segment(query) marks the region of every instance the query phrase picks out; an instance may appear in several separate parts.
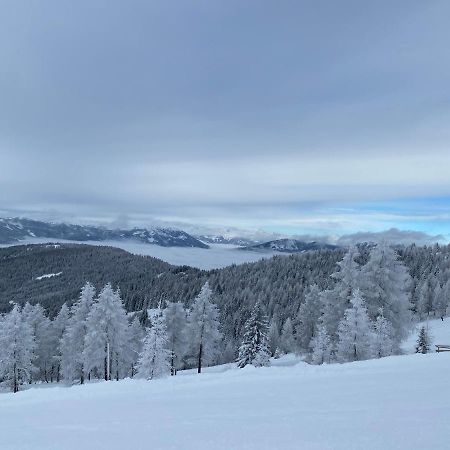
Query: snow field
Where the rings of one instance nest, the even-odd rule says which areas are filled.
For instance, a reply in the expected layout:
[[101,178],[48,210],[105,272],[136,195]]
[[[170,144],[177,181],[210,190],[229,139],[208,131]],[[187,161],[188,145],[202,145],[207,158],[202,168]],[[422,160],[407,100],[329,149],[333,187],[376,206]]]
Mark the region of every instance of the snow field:
[[185,450],[282,449],[330,450],[373,449],[448,449],[450,433],[450,392],[448,385],[450,354],[434,354],[398,356],[355,363],[310,366],[289,355],[276,361],[273,367],[235,369],[234,365],[214,367],[199,375],[189,371],[178,376],[153,381],[131,380],[92,383],[88,385],[47,389],[34,388],[15,394],[0,395],[0,449],[16,450],[131,449],[181,449]]

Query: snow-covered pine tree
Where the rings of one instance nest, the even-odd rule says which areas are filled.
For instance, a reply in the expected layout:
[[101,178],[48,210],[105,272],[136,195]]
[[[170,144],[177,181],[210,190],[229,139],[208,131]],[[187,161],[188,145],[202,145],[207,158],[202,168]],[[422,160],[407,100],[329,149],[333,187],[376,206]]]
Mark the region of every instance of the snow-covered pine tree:
[[[30,326],[33,332],[35,341],[34,356],[34,365],[37,369],[35,372],[37,378],[43,381],[49,382],[52,365],[51,336],[51,323],[44,309],[39,303],[32,305],[27,302],[22,310],[22,317]],[[33,374],[30,372],[30,384],[33,380]]]
[[86,322],[86,332],[83,355],[83,359],[85,375],[94,370],[96,371],[98,377],[104,377],[105,381],[114,378],[118,380],[129,373],[131,365],[130,337],[127,316],[119,292],[114,290],[109,282],[101,291],[96,301],[93,305],[88,315]]
[[388,320],[384,317],[382,308],[381,307],[378,315],[374,324],[373,345],[372,349],[374,356],[379,358],[392,355],[394,352],[394,346],[392,337],[393,333],[392,326]]
[[360,290],[353,291],[351,299],[351,306],[345,311],[344,316],[338,327],[338,333],[337,356],[338,360],[342,362],[363,360],[372,358],[373,334],[371,330],[371,324]]
[[144,378],[149,380],[163,377],[169,375],[171,366],[171,352],[167,349],[168,339],[165,322],[161,314],[152,318],[152,325],[147,331],[147,333],[144,339],[143,349],[137,364],[137,377]]
[[331,340],[324,326],[319,326],[317,332],[310,342],[310,347],[312,352],[310,358],[311,364],[320,365],[320,364],[329,363],[332,361],[332,352],[333,350]]
[[35,342],[33,331],[29,323],[23,316],[21,308],[15,304],[12,311],[6,315],[2,321],[0,329],[0,377],[11,389],[14,393],[18,392],[20,384],[27,382],[31,379],[31,375],[35,368],[33,365]]
[[139,317],[135,315],[130,325],[129,331],[130,337],[130,347],[131,355],[130,353],[131,366],[131,370],[130,374],[132,378],[136,375],[137,371],[137,363],[142,352],[143,346],[143,341],[146,333],[140,322]]
[[316,329],[321,313],[322,304],[321,297],[321,293],[317,285],[313,284],[308,290],[305,296],[305,300],[300,307],[297,315],[295,328],[296,336],[296,341],[298,346],[298,350],[304,352],[309,351],[311,339],[316,335]]
[[418,287],[418,291],[417,308],[421,318],[424,319],[430,316],[434,312],[435,308],[435,302],[436,288],[439,284],[435,276],[429,276],[421,281]]
[[243,339],[239,349],[239,355],[237,361],[238,367],[242,368],[250,364],[254,365],[255,367],[266,366],[270,365],[270,354],[268,346],[268,321],[266,316],[259,301],[254,306],[250,316],[245,325],[245,329]]
[[268,332],[268,343],[269,349],[271,356],[274,356],[276,351],[279,347],[280,339],[280,334],[278,324],[276,317],[273,317],[270,323],[270,326]]
[[449,310],[450,302],[450,279],[448,279],[443,285],[441,291],[441,299],[442,297],[441,304],[442,309],[441,314],[442,316],[449,315],[448,308]]
[[350,306],[351,298],[354,292],[361,287],[361,270],[359,264],[354,260],[360,255],[356,248],[352,247],[344,256],[342,260],[337,263],[339,269],[330,276],[335,279],[336,283],[334,287],[321,293],[322,311],[321,322],[326,328],[328,334],[333,341],[337,341],[337,336],[338,326],[343,317],[345,311]]
[[70,316],[64,333],[60,343],[61,357],[61,370],[62,376],[65,381],[70,382],[79,379],[82,385],[84,382],[84,377],[83,354],[86,331],[86,320],[94,301],[95,291],[94,287],[88,281],[83,287],[78,301],[72,305],[70,312]]
[[183,305],[178,302],[169,302],[165,310],[163,315],[166,327],[168,340],[168,347],[171,353],[171,375],[176,375],[177,371],[182,367],[183,358],[186,351],[186,334],[187,314]]
[[433,297],[433,314],[436,316],[441,317],[445,315],[446,313],[447,304],[448,300],[445,296],[446,290],[448,287],[440,285],[439,280],[434,288]]
[[61,353],[60,344],[61,340],[66,328],[69,318],[69,309],[65,303],[64,303],[61,308],[57,315],[51,323],[50,336],[50,346],[52,358],[51,382],[55,378],[58,383],[60,381]]
[[416,353],[420,353],[425,354],[429,352],[431,347],[431,340],[428,332],[425,326],[422,326],[419,332],[419,335],[417,341],[416,349]]
[[386,319],[391,323],[393,331],[393,340],[395,352],[399,351],[400,342],[407,337],[411,328],[410,299],[408,290],[412,281],[405,266],[397,259],[397,253],[386,243],[384,242],[379,244],[371,250],[369,259],[365,266],[362,267],[361,271],[363,286],[362,292],[370,319],[375,322],[380,308],[383,308],[383,313]]
[[280,339],[280,346],[281,350],[285,353],[290,353],[294,352],[296,348],[296,344],[292,322],[290,318],[287,318],[282,328]]
[[211,302],[212,292],[207,281],[206,281],[195,300],[188,317],[188,323],[186,329],[187,340],[190,346],[189,355],[192,362],[197,368],[199,374],[203,366],[211,364],[217,355],[219,342],[222,336],[219,330],[220,325],[218,308]]

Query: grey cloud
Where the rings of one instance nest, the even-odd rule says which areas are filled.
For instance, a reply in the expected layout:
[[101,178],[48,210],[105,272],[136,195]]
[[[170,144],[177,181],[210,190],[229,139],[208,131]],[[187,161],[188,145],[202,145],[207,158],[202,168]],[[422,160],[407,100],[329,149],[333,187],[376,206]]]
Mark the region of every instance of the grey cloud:
[[422,232],[410,230],[401,230],[394,228],[380,232],[360,232],[348,235],[342,236],[335,242],[339,245],[348,246],[363,242],[368,242],[379,243],[383,241],[394,244],[408,244],[415,243],[425,245],[431,245],[437,243],[446,243],[447,239],[442,235],[437,235],[433,236],[429,234]]
[[[0,21],[0,208],[71,217],[111,220],[119,216],[217,222],[281,227],[280,222],[311,214],[311,223],[323,222],[325,214],[317,211],[326,203],[331,210],[342,203],[450,195],[450,185],[443,169],[448,159],[448,80],[450,73],[448,14],[450,7],[447,1],[410,1],[407,7],[386,1],[374,3],[288,0],[284,2],[145,1],[122,2],[115,0],[23,2],[19,0],[4,1]],[[344,219],[331,217],[321,231],[337,225],[339,232],[352,225]]]

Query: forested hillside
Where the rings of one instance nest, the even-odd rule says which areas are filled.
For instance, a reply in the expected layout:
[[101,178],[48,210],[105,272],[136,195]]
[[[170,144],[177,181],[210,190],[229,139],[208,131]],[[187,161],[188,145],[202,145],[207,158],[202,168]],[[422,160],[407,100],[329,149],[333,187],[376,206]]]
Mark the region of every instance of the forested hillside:
[[64,302],[72,304],[77,298],[84,283],[88,280],[98,289],[110,282],[116,287],[120,288],[122,298],[128,310],[141,309],[147,299],[150,305],[158,303],[160,299],[169,295],[173,298],[180,299],[192,298],[197,294],[205,275],[199,269],[172,266],[158,259],[147,256],[133,255],[121,249],[109,247],[71,244],[45,244],[8,247],[0,249],[0,310],[5,311],[11,309],[10,301],[21,303],[28,302],[41,304],[54,316]]
[[[224,334],[233,339],[241,337],[244,325],[255,302],[260,300],[270,320],[274,319],[280,329],[288,318],[294,321],[310,287],[315,284],[320,291],[332,288],[337,280],[330,275],[338,270],[337,263],[345,256],[342,250],[323,250],[286,256],[277,256],[270,259],[208,271],[204,271],[184,266],[173,266],[153,257],[133,255],[117,248],[70,244],[46,244],[9,247],[0,249],[0,308],[3,312],[11,309],[10,302],[42,304],[53,317],[64,303],[72,304],[86,281],[90,281],[97,290],[109,282],[121,291],[121,296],[128,311],[136,311],[157,306],[168,301],[179,301],[189,306],[207,279],[214,293],[214,302],[218,305]],[[450,276],[450,246],[417,247],[413,245],[397,248],[398,257],[406,266],[411,277],[407,287],[413,310],[423,315],[442,308],[438,304],[448,293],[439,291],[448,289]],[[360,246],[356,260],[361,266],[367,263],[370,246]]]

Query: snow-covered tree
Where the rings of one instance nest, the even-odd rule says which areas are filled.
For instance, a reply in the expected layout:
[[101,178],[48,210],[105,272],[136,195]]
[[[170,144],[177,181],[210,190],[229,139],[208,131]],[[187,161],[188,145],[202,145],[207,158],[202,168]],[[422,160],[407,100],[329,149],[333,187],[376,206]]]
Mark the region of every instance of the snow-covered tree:
[[[34,350],[34,363],[36,370],[37,378],[44,381],[49,382],[52,365],[51,336],[51,323],[45,312],[44,308],[39,304],[31,305],[30,303],[26,303],[22,310],[22,318],[28,323],[32,330],[36,344]],[[30,383],[33,379],[33,374],[30,372]]]
[[324,326],[320,326],[317,331],[316,335],[312,339],[310,343],[311,350],[312,352],[310,358],[311,363],[317,365],[325,363],[330,363],[332,360],[332,349],[333,351],[331,340]]
[[270,352],[268,346],[268,321],[266,316],[263,311],[261,304],[257,302],[254,307],[249,318],[245,324],[245,330],[243,340],[239,349],[239,354],[237,362],[238,367],[242,368],[250,364],[254,365],[255,367],[266,366],[270,364]]
[[105,380],[111,380],[113,376],[117,380],[123,377],[129,372],[132,359],[130,349],[130,340],[127,316],[119,292],[113,290],[112,286],[108,283],[102,290],[99,295],[97,301],[93,304],[86,321],[86,333],[84,345],[83,356],[84,370],[87,375],[91,370],[96,370],[98,377],[103,376]]
[[436,303],[436,294],[440,295],[436,290],[439,284],[434,276],[429,276],[419,284],[417,288],[418,293],[417,304],[417,308],[420,315],[423,319],[429,316],[435,311]]
[[417,341],[416,349],[416,353],[421,353],[425,354],[429,352],[431,347],[431,339],[427,330],[425,326],[422,326],[419,332],[419,335]]
[[441,298],[440,305],[442,309],[440,312],[441,316],[449,315],[450,310],[449,312],[448,310],[450,305],[450,279],[448,279],[443,285],[441,291]]
[[176,375],[177,371],[182,367],[183,360],[186,350],[187,345],[186,338],[186,334],[187,314],[183,305],[178,302],[169,302],[164,312],[164,319],[166,327],[168,340],[168,347],[171,353],[171,375]]
[[433,314],[439,317],[445,316],[448,302],[448,298],[446,296],[450,287],[449,281],[447,281],[442,287],[438,281],[436,284],[433,294]]
[[222,342],[222,348],[223,348],[220,353],[218,363],[221,364],[225,364],[233,362],[236,360],[236,344],[234,340],[232,341],[223,339]]
[[359,264],[355,260],[359,255],[357,248],[351,248],[337,264],[340,268],[330,276],[335,279],[336,283],[334,287],[321,293],[322,311],[321,322],[325,327],[331,339],[336,341],[337,337],[338,326],[343,317],[345,310],[350,306],[351,298],[354,292],[361,287],[361,272]]
[[28,321],[24,319],[21,309],[18,305],[14,305],[12,311],[5,316],[1,323],[0,332],[0,378],[11,388],[13,392],[17,392],[21,384],[31,379],[31,375],[34,370],[33,361],[34,357],[35,341],[33,331]]
[[304,303],[300,306],[297,317],[295,330],[296,334],[296,340],[299,350],[305,352],[309,350],[311,341],[316,333],[316,329],[321,313],[322,302],[321,297],[321,293],[317,285],[313,284],[308,290],[306,294]]
[[287,318],[282,328],[280,339],[280,346],[281,350],[285,353],[290,353],[294,352],[296,348],[296,344],[292,322],[290,318]]
[[271,356],[274,356],[276,351],[279,347],[280,341],[280,334],[278,324],[278,323],[275,316],[274,318],[272,318],[268,332],[268,343],[269,349]]
[[60,344],[61,340],[66,328],[69,318],[69,309],[65,303],[64,303],[61,308],[57,315],[51,323],[50,336],[50,347],[52,359],[53,363],[52,362],[51,382],[55,376],[57,382],[61,381],[60,380],[60,372],[61,360],[62,358]]
[[84,382],[84,372],[83,355],[85,336],[87,331],[86,326],[86,320],[94,301],[95,291],[94,287],[88,281],[82,289],[78,301],[71,307],[69,320],[68,321],[60,343],[61,359],[61,371],[63,379],[69,382],[79,379],[82,385]]
[[200,293],[196,298],[189,314],[186,330],[186,335],[190,348],[188,353],[192,362],[196,365],[198,373],[201,373],[202,367],[213,363],[214,359],[217,355],[220,341],[222,336],[219,330],[219,312],[216,306],[211,302],[212,292],[207,281],[201,289]]
[[152,326],[148,330],[144,340],[143,349],[137,364],[137,376],[149,380],[163,377],[169,375],[171,367],[171,351],[167,349],[168,339],[165,322],[162,316],[158,315],[152,319]]
[[388,320],[384,316],[381,308],[374,324],[373,342],[372,347],[373,355],[379,358],[392,355],[394,353],[393,334],[392,326]]
[[391,323],[393,331],[393,342],[397,352],[399,347],[401,341],[408,336],[411,326],[411,320],[409,295],[408,290],[411,284],[411,278],[405,266],[397,258],[397,254],[390,246],[385,243],[381,243],[372,249],[367,263],[361,270],[363,285],[362,292],[370,319],[375,321],[379,311],[382,307],[385,318]]
[[356,290],[352,295],[351,300],[351,306],[345,311],[344,316],[338,327],[338,332],[337,357],[340,362],[364,360],[372,357],[372,349],[373,337],[370,320],[362,297],[360,291]]
[[142,326],[138,316],[135,316],[132,321],[130,325],[129,331],[130,339],[130,348],[131,372],[130,374],[132,378],[136,375],[137,369],[137,364],[139,357],[142,352],[143,346],[143,341],[146,334],[144,329]]

